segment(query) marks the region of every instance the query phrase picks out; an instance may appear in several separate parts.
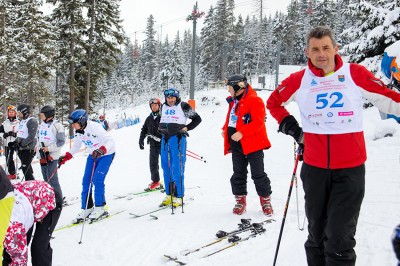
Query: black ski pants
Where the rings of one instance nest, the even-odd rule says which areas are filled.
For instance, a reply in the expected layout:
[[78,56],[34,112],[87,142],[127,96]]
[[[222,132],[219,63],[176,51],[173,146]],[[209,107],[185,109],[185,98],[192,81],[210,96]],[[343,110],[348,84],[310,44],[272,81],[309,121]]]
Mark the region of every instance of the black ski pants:
[[247,195],[247,174],[248,172],[247,167],[250,163],[251,178],[253,179],[256,189],[258,195],[262,197],[267,197],[272,193],[271,189],[270,180],[264,170],[264,154],[263,150],[256,151],[247,155],[244,155],[241,143],[230,140],[231,147],[232,151],[232,156],[233,174],[230,180],[231,184],[232,190],[233,195]]
[[149,161],[150,170],[151,176],[151,180],[154,182],[158,182],[160,181],[159,168],[159,160],[160,156],[161,146],[150,146]]
[[17,173],[16,172],[14,160],[14,149],[10,148],[7,146],[5,146],[5,150],[6,164],[7,170],[5,170],[9,172],[7,173],[12,175]]
[[33,171],[31,164],[32,161],[34,156],[34,151],[32,150],[18,150],[18,155],[21,161],[21,167],[26,181],[34,180]]
[[355,238],[356,228],[360,210],[364,195],[365,189],[365,168],[364,164],[357,167],[331,170],[316,167],[303,163],[301,171],[301,177],[305,194],[305,209],[308,220],[308,230],[309,234],[305,246],[307,261],[310,266],[351,266],[355,265],[356,259],[354,248],[356,244]]

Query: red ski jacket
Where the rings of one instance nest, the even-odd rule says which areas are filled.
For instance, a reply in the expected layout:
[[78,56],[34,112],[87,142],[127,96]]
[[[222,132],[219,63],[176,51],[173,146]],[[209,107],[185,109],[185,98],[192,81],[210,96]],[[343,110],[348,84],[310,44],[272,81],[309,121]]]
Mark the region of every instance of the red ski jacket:
[[[349,168],[361,165],[367,160],[365,142],[363,131],[358,132],[339,134],[324,134],[304,133],[304,162],[310,165],[317,167],[331,169]],[[350,71],[351,77],[361,91],[362,95],[373,103],[377,107],[384,112],[400,115],[400,94],[387,88],[382,81],[377,78],[363,66],[356,64],[350,64]],[[305,71],[305,69],[292,74],[281,83],[270,96],[266,105],[272,116],[280,123],[289,113],[284,106],[293,100],[295,95],[301,84]],[[324,77],[324,72],[312,65],[310,59],[307,66],[317,77]],[[344,65],[340,55],[335,55],[335,72]]]
[[[272,147],[268,138],[265,124],[266,110],[263,101],[252,88],[249,84],[243,94],[243,95],[238,102],[235,111],[237,118],[236,130],[242,133],[243,137],[240,141],[245,155],[260,150]],[[222,129],[224,133],[224,155],[231,152],[230,141],[228,135],[228,126],[230,113],[234,103],[232,97],[228,97],[227,100],[229,107],[227,114],[225,123]]]

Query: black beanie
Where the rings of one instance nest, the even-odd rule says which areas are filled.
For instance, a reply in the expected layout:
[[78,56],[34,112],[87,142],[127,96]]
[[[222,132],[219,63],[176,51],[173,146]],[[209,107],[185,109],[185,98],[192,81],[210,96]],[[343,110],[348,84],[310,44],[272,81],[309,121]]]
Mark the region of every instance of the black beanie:
[[4,198],[9,192],[13,191],[13,188],[11,183],[7,176],[7,175],[1,166],[0,167],[0,200]]

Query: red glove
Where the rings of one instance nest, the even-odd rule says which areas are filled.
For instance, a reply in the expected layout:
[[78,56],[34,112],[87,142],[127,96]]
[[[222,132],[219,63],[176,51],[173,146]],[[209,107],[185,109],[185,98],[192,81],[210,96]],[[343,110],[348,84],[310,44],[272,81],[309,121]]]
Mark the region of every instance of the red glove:
[[92,153],[92,157],[95,159],[96,159],[101,156],[105,154],[106,154],[107,151],[105,147],[103,146],[100,147],[100,148],[93,151]]
[[73,157],[69,152],[65,152],[67,153],[63,156],[60,156],[59,159],[58,164],[58,168],[62,167],[60,166],[66,163],[65,162],[73,158]]

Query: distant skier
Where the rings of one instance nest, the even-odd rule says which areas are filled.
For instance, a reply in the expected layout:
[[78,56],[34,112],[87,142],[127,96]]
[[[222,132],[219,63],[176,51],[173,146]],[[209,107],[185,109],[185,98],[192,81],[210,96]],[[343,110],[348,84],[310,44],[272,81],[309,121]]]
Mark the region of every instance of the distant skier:
[[273,209],[271,203],[271,189],[270,180],[264,170],[264,149],[269,149],[271,145],[268,138],[265,123],[266,111],[263,101],[248,83],[244,75],[240,74],[230,76],[226,82],[230,95],[227,99],[229,107],[226,117],[225,123],[222,129],[222,135],[224,138],[224,154],[232,153],[233,174],[230,180],[233,194],[236,202],[233,213],[239,215],[243,214],[246,210],[247,182],[247,167],[250,163],[251,177],[254,182],[261,205],[263,213],[269,216],[273,214]]
[[107,120],[105,119],[105,115],[100,115],[99,117],[100,123],[106,131],[109,131],[110,127],[109,129],[109,124]]
[[[352,63],[344,63],[338,53],[339,47],[335,40],[333,30],[326,26],[318,26],[308,31],[305,51],[308,58],[308,67],[289,76],[272,92],[267,102],[267,107],[271,114],[279,122],[279,131],[293,137],[298,144],[304,148],[304,160],[300,173],[305,194],[305,209],[309,224],[308,228],[309,234],[305,246],[308,265],[356,265],[356,255],[354,248],[356,244],[355,237],[358,218],[365,191],[365,162],[367,158],[363,128],[363,96],[371,101],[376,107],[385,112],[400,115],[400,94],[387,88],[385,84],[363,66]],[[285,106],[293,101],[297,102],[302,123],[302,128],[294,116],[290,115]]]
[[58,121],[54,119],[55,115],[55,107],[48,105],[46,105],[41,108],[39,116],[40,116],[41,122],[38,129],[38,139],[37,150],[39,151],[37,154],[39,158],[43,177],[44,181],[48,182],[53,188],[58,190],[62,196],[62,190],[59,181],[57,169],[58,165],[58,160],[60,156],[61,150],[65,143],[65,130],[62,124]]
[[14,152],[17,152],[13,147],[9,147],[8,144],[15,141],[16,139],[19,126],[19,121],[17,118],[17,108],[11,104],[7,109],[7,117],[5,121],[0,125],[0,133],[3,133],[3,137],[4,141],[3,142],[5,150],[6,164],[6,169],[5,169],[8,174],[8,178],[11,180],[17,177],[16,173],[16,169],[14,159]]
[[[161,152],[161,161],[164,177],[164,182],[166,190],[166,196],[160,205],[165,206],[172,205],[176,207],[182,205],[182,199],[184,195],[184,174],[186,158],[186,151],[188,131],[193,129],[201,123],[201,118],[192,108],[188,103],[182,101],[179,95],[179,91],[173,88],[169,88],[164,91],[165,101],[162,105],[161,110],[161,117],[159,129],[162,135]],[[190,123],[186,125],[187,118],[191,119]]]
[[158,130],[159,125],[160,121],[160,113],[161,101],[157,98],[153,98],[149,100],[149,104],[151,111],[150,115],[146,119],[141,129],[141,132],[139,140],[139,146],[142,151],[144,148],[144,140],[147,136],[147,143],[150,145],[149,160],[151,177],[152,183],[148,186],[147,190],[154,190],[158,189],[163,188],[160,182],[159,167],[159,161],[161,145],[161,135]]
[[26,181],[34,180],[33,171],[31,163],[35,154],[34,150],[36,146],[37,140],[36,136],[38,127],[38,120],[31,115],[30,105],[25,104],[20,104],[17,108],[18,115],[20,119],[16,140],[8,143],[8,147],[18,151],[18,156],[21,161],[21,167]]
[[[68,121],[75,130],[74,141],[73,145],[69,152],[59,158],[59,166],[63,165],[67,161],[72,159],[74,154],[78,152],[83,143],[86,147],[86,149],[90,154],[87,159],[82,183],[81,204],[81,211],[73,222],[78,222],[83,221],[87,217],[92,220],[96,220],[108,216],[108,208],[106,204],[105,193],[105,179],[115,155],[115,144],[112,138],[99,123],[88,120],[88,116],[86,110],[78,109],[69,114]],[[94,186],[94,204],[92,197],[92,183]]]

